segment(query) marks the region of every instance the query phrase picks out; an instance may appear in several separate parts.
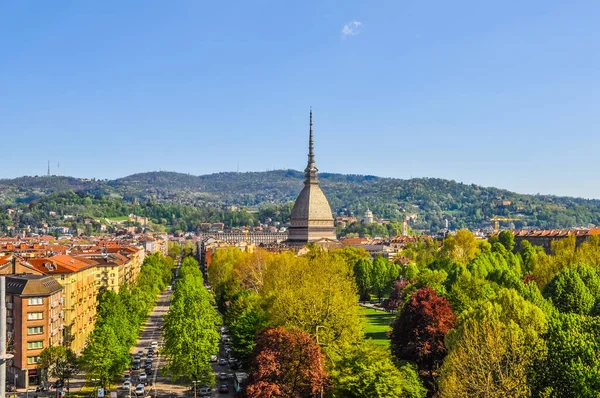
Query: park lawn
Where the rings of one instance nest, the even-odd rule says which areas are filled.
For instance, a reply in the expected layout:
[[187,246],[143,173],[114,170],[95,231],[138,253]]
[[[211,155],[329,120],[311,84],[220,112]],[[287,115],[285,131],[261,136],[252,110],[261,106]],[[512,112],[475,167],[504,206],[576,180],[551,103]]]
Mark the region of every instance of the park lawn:
[[381,345],[389,345],[390,341],[388,335],[390,323],[393,321],[394,315],[387,312],[363,307],[361,305],[360,310],[361,314],[365,317],[365,338],[369,339],[373,339],[374,343]]

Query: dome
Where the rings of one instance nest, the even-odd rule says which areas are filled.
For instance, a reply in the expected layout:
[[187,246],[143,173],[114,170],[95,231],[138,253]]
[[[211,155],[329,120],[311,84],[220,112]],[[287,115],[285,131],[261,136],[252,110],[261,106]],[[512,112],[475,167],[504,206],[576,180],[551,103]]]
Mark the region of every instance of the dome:
[[291,213],[291,224],[310,225],[311,221],[329,221],[333,226],[333,218],[329,202],[320,188],[317,184],[306,184],[297,198]]

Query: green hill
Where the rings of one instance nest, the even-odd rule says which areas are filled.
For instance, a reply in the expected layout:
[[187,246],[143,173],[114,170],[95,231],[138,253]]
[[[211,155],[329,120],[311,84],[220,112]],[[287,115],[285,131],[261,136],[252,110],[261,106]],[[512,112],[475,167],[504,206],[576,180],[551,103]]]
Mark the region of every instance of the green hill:
[[[360,216],[369,207],[377,217],[395,220],[399,220],[408,215],[413,216],[412,228],[437,230],[443,227],[447,218],[452,228],[476,228],[489,224],[489,218],[496,216],[520,216],[522,221],[515,221],[513,227],[564,228],[600,225],[600,201],[547,195],[524,195],[505,190],[433,178],[419,178],[406,180],[371,176],[322,173],[320,177],[322,188],[329,200],[334,212],[345,212]],[[69,177],[22,177],[10,180],[0,180],[0,200],[7,206],[16,202],[29,203],[51,193],[70,191],[86,193],[95,198],[121,198],[128,202],[141,201],[162,202],[194,207],[219,206],[223,204],[234,204],[242,206],[261,207],[286,203],[294,200],[302,187],[303,173],[293,170],[276,170],[267,172],[221,173],[198,176],[173,172],[153,172],[141,173],[114,180],[88,180]]]

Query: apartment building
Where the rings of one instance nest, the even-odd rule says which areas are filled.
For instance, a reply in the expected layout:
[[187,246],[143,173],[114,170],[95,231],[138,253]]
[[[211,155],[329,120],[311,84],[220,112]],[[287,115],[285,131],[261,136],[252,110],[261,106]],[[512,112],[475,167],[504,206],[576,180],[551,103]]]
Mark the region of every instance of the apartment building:
[[39,355],[47,347],[63,344],[63,319],[64,315],[63,306],[64,301],[63,288],[52,276],[25,274],[6,276],[7,326],[8,347],[14,354],[14,359],[7,364],[7,383],[16,383],[18,387],[23,388],[39,384],[43,380],[45,369],[38,369]]
[[98,290],[96,279],[97,269],[95,261],[83,258],[66,255],[53,256],[55,257],[28,260],[30,264],[42,273],[54,277],[56,281],[64,287],[64,326],[63,333],[64,345],[72,349],[76,354],[80,354],[85,346],[87,338],[92,331],[95,323],[96,309],[96,298]]

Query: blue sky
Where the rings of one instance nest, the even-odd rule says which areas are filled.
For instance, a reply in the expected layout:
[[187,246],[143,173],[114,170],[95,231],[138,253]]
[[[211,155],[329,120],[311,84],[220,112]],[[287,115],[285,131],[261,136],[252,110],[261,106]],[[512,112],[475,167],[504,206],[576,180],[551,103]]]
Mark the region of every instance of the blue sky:
[[317,164],[321,171],[399,177],[438,177],[531,193],[548,193],[600,198],[600,179],[596,165],[600,144],[600,1],[384,1],[74,1],[6,1],[0,3],[0,139],[2,151],[1,177],[45,174],[50,159],[53,171],[81,177],[114,178],[142,171],[167,170],[199,174],[226,171],[255,171],[286,168],[304,169],[306,158],[309,106],[313,106]]

